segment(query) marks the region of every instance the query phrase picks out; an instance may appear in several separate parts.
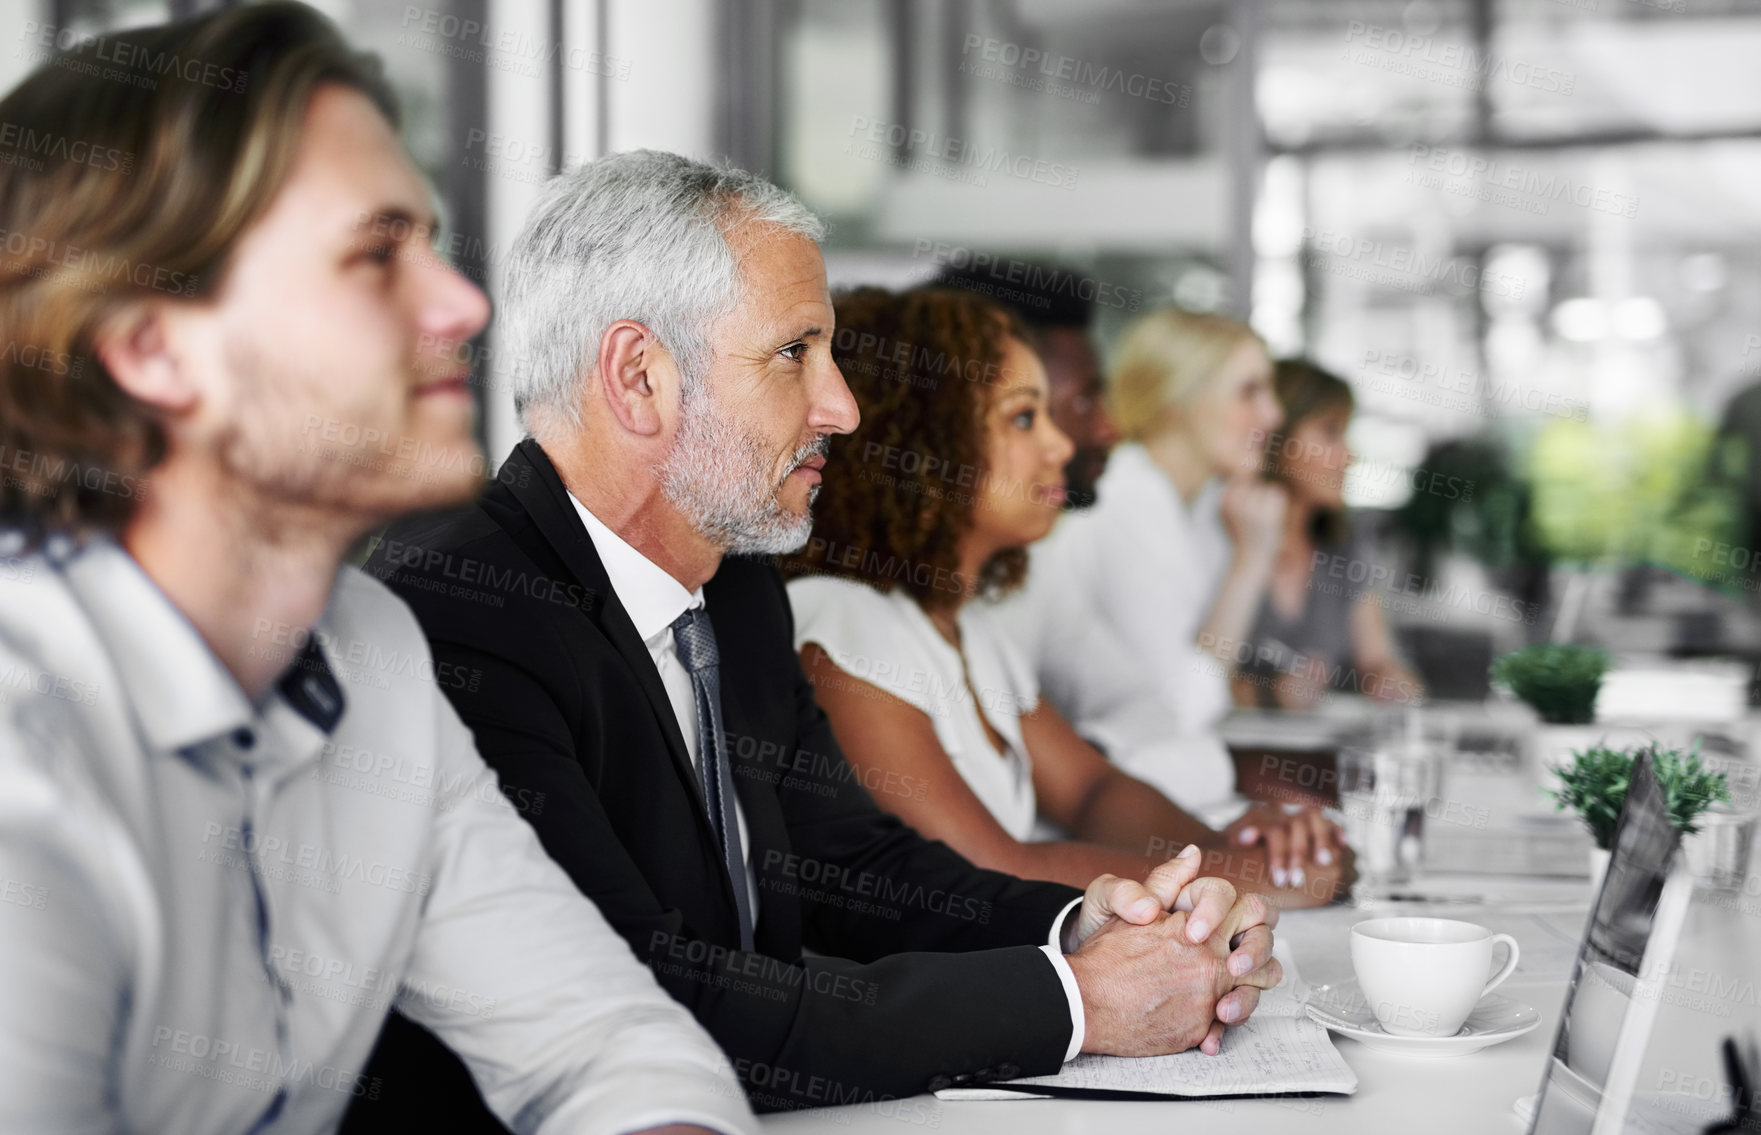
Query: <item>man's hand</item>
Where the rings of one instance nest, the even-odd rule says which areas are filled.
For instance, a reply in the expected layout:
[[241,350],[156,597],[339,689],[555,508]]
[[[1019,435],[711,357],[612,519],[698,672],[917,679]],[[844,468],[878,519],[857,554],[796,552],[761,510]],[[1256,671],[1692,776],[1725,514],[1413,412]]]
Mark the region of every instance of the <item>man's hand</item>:
[[[1172,860],[1155,870],[1143,886],[1105,875],[1090,886],[1083,912],[1104,907],[1117,915],[1090,933],[1069,960],[1082,997],[1086,1020],[1083,1051],[1121,1055],[1157,1055],[1186,1050],[1196,1044],[1212,1055],[1219,1050],[1223,1026],[1244,1022],[1257,1005],[1259,989],[1274,987],[1281,978],[1281,966],[1272,956],[1272,927],[1277,913],[1261,895],[1237,898],[1234,887],[1223,879],[1194,877],[1201,856],[1195,853]],[[1148,902],[1167,901],[1176,911],[1169,915],[1159,910],[1146,922],[1133,917]]]
[[[1223,921],[1237,901],[1237,888],[1224,879],[1199,877],[1205,857],[1196,845],[1188,845],[1182,852],[1153,869],[1143,883],[1111,875],[1098,876],[1088,887],[1081,906],[1063,929],[1061,947],[1065,954],[1073,953],[1100,928],[1116,919],[1143,926],[1154,922],[1166,911],[1188,912],[1187,932],[1193,945],[1207,941],[1213,929]],[[1264,923],[1269,957],[1270,927],[1276,923],[1275,909],[1241,929]],[[1252,957],[1241,947],[1240,959]],[[1257,968],[1258,961],[1245,968]]]
[[1223,846],[1231,850],[1264,844],[1271,884],[1275,887],[1301,889],[1312,866],[1331,867],[1338,860],[1345,845],[1341,830],[1317,808],[1310,806],[1297,807],[1258,803],[1225,829]]

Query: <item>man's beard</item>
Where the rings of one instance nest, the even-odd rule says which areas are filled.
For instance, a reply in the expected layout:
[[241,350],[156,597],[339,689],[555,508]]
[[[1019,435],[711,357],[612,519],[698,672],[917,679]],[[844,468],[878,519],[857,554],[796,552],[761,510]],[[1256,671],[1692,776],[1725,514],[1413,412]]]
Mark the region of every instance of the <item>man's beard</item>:
[[[657,471],[666,497],[702,535],[731,554],[785,554],[802,548],[810,537],[813,523],[810,511],[797,517],[784,509],[776,497],[784,479],[805,460],[826,454],[828,441],[824,435],[799,448],[789,459],[782,480],[776,479],[770,451],[729,416],[720,413],[701,382],[683,396],[681,433]],[[816,484],[808,493],[809,509],[820,488]]]

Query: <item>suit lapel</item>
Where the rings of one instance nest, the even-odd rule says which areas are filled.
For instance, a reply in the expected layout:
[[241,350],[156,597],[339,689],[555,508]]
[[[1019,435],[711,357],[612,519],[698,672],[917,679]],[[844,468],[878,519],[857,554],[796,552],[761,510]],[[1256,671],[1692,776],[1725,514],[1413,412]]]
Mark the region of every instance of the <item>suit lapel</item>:
[[690,758],[670,701],[648,650],[614,591],[600,557],[548,457],[533,438],[525,438],[510,455],[497,479],[513,494],[580,584],[603,600],[595,605],[594,619],[638,681],[663,736],[675,769],[696,803],[697,818],[705,836],[711,837],[702,787]]

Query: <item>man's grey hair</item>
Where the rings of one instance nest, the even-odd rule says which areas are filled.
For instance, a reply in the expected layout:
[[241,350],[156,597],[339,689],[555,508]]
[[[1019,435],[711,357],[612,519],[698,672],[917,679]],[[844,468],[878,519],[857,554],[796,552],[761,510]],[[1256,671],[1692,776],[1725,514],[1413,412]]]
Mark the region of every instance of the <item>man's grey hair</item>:
[[729,228],[748,222],[767,224],[820,242],[826,226],[792,194],[749,172],[710,165],[667,152],[639,150],[600,157],[552,180],[514,244],[509,261],[499,322],[503,359],[509,359],[515,404],[527,429],[558,410],[579,426],[581,380],[591,371],[604,330],[619,319],[637,320],[651,330],[676,360],[691,393],[709,366],[711,326],[738,305],[740,280],[726,237]]

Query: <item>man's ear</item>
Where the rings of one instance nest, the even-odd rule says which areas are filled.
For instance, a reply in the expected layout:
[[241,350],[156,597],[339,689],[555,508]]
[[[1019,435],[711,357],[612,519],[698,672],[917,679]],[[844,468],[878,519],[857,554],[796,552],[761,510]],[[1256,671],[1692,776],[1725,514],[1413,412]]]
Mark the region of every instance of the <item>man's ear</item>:
[[199,400],[199,392],[172,341],[165,304],[149,301],[129,304],[103,320],[96,333],[94,345],[96,356],[121,389],[135,399],[150,407],[171,413],[186,411]]
[[631,320],[620,320],[609,326],[601,337],[596,365],[604,397],[613,415],[626,431],[644,437],[654,437],[664,431],[669,403],[676,400],[676,369],[653,333],[642,324]]

